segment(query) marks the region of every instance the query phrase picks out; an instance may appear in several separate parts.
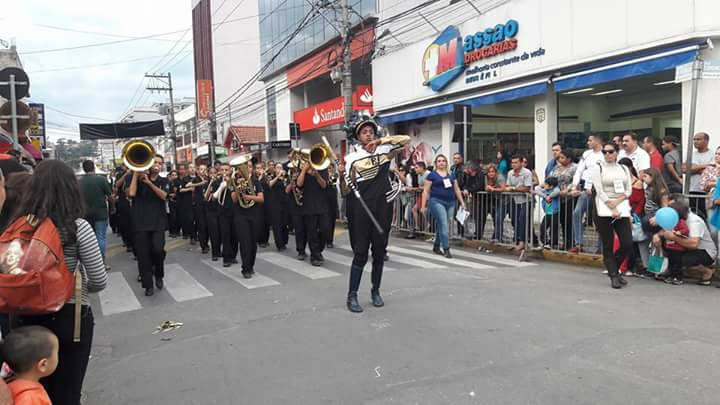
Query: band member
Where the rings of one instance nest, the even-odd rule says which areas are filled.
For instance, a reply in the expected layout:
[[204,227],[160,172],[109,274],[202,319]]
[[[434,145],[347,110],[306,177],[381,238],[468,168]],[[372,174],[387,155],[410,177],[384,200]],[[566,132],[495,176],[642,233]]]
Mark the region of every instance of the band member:
[[237,174],[236,180],[231,184],[232,200],[234,204],[234,226],[237,237],[239,243],[242,262],[242,273],[244,278],[251,278],[254,273],[254,266],[257,250],[257,224],[256,219],[262,210],[262,204],[264,201],[264,195],[262,187],[258,179],[251,174],[248,179],[245,179],[245,186],[241,185],[239,178],[242,175]]
[[[354,182],[366,204],[381,226],[387,223],[388,205],[386,194],[391,188],[388,174],[391,161],[404,145],[409,143],[410,138],[404,135],[388,136],[376,140],[378,126],[372,118],[360,118],[358,123],[352,126],[353,130],[351,134],[359,143],[357,150],[345,156],[345,164],[339,167],[340,173],[344,174],[347,167],[350,179]],[[368,260],[368,251],[372,245],[372,287],[371,291],[372,305],[381,308],[384,304],[379,291],[381,283],[387,241],[386,236],[378,231],[355,195],[351,193],[347,199],[347,214],[350,239],[354,255],[351,270],[347,306],[351,312],[363,312],[362,308],[358,302],[357,295],[364,267]]]
[[198,165],[196,176],[192,179],[193,195],[193,215],[195,223],[194,235],[199,243],[201,248],[202,254],[207,254],[209,251],[208,238],[209,238],[207,226],[206,208],[205,204],[204,193],[206,187],[208,183],[207,172],[207,166],[203,165]]
[[290,223],[291,219],[289,212],[291,202],[285,192],[285,189],[288,183],[287,175],[282,164],[275,164],[274,176],[270,179],[268,193],[266,193],[265,204],[272,214],[266,218],[271,218],[274,241],[278,251],[284,251],[288,242],[289,236],[288,224]]
[[335,167],[331,165],[328,169],[328,185],[325,190],[326,194],[328,209],[328,227],[325,240],[327,248],[334,248],[334,236],[336,224],[338,217],[338,178]]
[[[385,233],[386,241],[386,248],[389,243],[393,217],[396,209],[395,203],[400,193],[401,187],[401,178],[398,171],[397,166],[393,166],[388,172],[390,185],[390,189],[386,193],[386,200],[388,204],[388,210],[386,218],[386,222],[382,224]],[[384,261],[389,261],[389,256],[386,249],[386,252],[384,257]]]
[[173,170],[169,172],[167,179],[168,179],[170,189],[168,195],[168,221],[169,235],[172,239],[180,236],[180,229],[181,229],[177,211],[177,206],[176,195],[180,185],[177,170]]
[[[258,212],[256,220],[258,232],[257,238],[258,246],[263,248],[268,247],[270,227],[270,218],[272,214],[268,210],[268,204],[263,204]],[[255,170],[255,177],[260,183],[267,198],[268,195],[269,185],[267,177],[270,173],[266,173],[265,164],[261,162],[254,164]]]
[[189,171],[191,178],[191,186],[193,190],[192,195],[192,205],[193,219],[191,235],[191,245],[194,245],[193,240],[196,242],[200,241],[200,229],[205,226],[205,218],[201,218],[202,211],[200,209],[203,195],[200,189],[204,186],[207,166],[203,165],[196,166],[190,165],[193,169]]
[[312,266],[320,266],[324,263],[324,259],[322,255],[329,226],[328,215],[327,194],[328,174],[327,170],[318,171],[313,169],[308,162],[303,162],[301,171],[297,179],[297,186],[302,189],[303,195],[302,218],[311,254],[310,259]]
[[154,295],[153,279],[158,290],[163,288],[165,249],[165,232],[167,228],[167,219],[165,202],[169,188],[167,180],[158,175],[163,163],[162,158],[156,156],[154,165],[150,168],[149,173],[133,172],[127,195],[133,199],[132,214],[134,226],[135,251],[137,258],[142,285],[145,290],[145,295],[150,296]]
[[131,201],[128,197],[127,192],[132,176],[132,172],[124,168],[123,167],[117,177],[114,190],[117,197],[117,204],[119,227],[122,240],[127,252],[133,252],[134,246],[133,238],[134,234],[132,223]]
[[285,191],[291,201],[290,206],[291,219],[293,229],[294,229],[297,255],[297,259],[302,261],[306,259],[306,251],[307,239],[305,227],[303,223],[302,212],[303,203],[302,200],[302,191],[298,188],[296,184],[301,168],[296,166],[298,162],[289,161],[286,165],[288,174],[290,173],[289,181]]
[[[218,190],[223,179],[218,174],[218,170],[214,167],[208,168],[208,183],[203,188],[203,202],[205,214],[207,221],[207,233],[209,237],[211,249],[212,261],[217,261],[221,254],[221,236],[219,220],[220,206],[217,200],[213,198],[213,194]],[[207,240],[205,240],[205,246],[207,246]],[[201,247],[203,242],[201,238]]]
[[234,205],[231,196],[231,192],[229,189],[230,183],[231,167],[227,164],[222,164],[220,170],[220,175],[222,180],[218,188],[213,195],[213,199],[218,202],[219,208],[219,225],[221,237],[223,263],[223,267],[229,267],[233,264],[238,263],[236,258],[238,245],[234,227]]
[[178,174],[179,178],[178,189],[176,194],[177,214],[180,225],[182,230],[183,238],[191,240],[191,244],[195,243],[193,232],[194,217],[192,207],[193,177],[188,174],[187,166],[181,163],[178,167]]

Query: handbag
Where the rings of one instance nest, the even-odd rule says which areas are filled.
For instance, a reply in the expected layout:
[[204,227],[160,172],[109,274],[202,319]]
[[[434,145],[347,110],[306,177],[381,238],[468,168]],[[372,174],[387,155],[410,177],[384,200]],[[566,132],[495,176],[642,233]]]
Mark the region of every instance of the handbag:
[[637,214],[633,213],[632,218],[632,238],[633,242],[641,242],[647,240],[647,236],[642,228],[642,223],[640,218]]
[[649,257],[648,264],[648,272],[655,274],[661,274],[666,272],[668,268],[669,264],[667,257],[663,256],[661,251],[659,256],[657,250],[658,249],[653,249],[652,255]]

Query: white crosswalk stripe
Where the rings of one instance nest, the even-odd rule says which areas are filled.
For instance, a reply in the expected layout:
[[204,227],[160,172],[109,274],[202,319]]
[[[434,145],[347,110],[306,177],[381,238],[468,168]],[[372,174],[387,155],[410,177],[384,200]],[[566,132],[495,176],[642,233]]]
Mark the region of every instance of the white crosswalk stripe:
[[[409,266],[422,268],[425,269],[442,269],[447,268],[447,266],[440,264],[425,261],[403,256],[391,255],[390,258],[390,262],[404,264]],[[352,252],[352,247],[345,245],[338,245],[341,249]],[[388,270],[388,265],[383,268]]]
[[277,266],[314,280],[340,276],[339,273],[323,268],[324,267],[313,266],[304,261],[300,261],[278,253],[266,252],[256,258],[273,264]]
[[[349,257],[335,253],[326,250],[322,253],[327,262],[328,261],[335,263],[343,264],[349,268],[352,261],[352,257]],[[392,272],[398,270],[395,268],[387,266],[383,266],[383,270]],[[371,265],[366,265],[365,272],[371,272]]]
[[402,248],[394,246],[388,246],[388,251],[393,253],[406,254],[421,257],[428,259],[435,260],[441,260],[446,261],[454,266],[461,267],[465,267],[481,269],[488,269],[492,267],[490,266],[481,264],[476,262],[472,262],[459,259],[445,259],[440,256],[433,253],[426,253],[421,251],[409,249]]
[[195,279],[178,264],[165,264],[165,275],[164,280],[166,289],[176,302],[180,302],[192,300],[212,296],[214,295]]
[[218,264],[218,262],[213,262],[209,260],[202,260],[202,262],[211,268],[239,283],[246,288],[251,289],[273,286],[280,285],[280,283],[266,276],[260,274],[256,272],[251,279],[245,279],[242,274],[240,266],[235,265],[225,268]]
[[99,296],[101,311],[104,316],[137,310],[142,307],[134,293],[122,273],[108,273],[108,280],[106,288],[98,294]]
[[507,259],[487,254],[473,253],[464,251],[456,250],[452,250],[452,255],[454,256],[472,259],[496,264],[505,266],[514,267],[526,267],[537,266],[537,263],[527,262],[523,262],[516,260],[511,259]]
[[[519,267],[536,266],[536,263],[519,262],[514,260],[482,254],[455,250],[453,256],[474,260],[446,259],[428,251],[422,246],[414,247],[406,245],[400,246],[389,245],[388,249],[391,266],[384,266],[384,270],[392,272],[408,268],[441,269],[451,267],[464,267],[480,269],[488,269],[493,267],[485,263],[511,267]],[[123,273],[113,272],[108,275],[108,284],[106,289],[98,294],[102,316],[125,313],[142,309],[143,305]],[[212,292],[178,262],[165,265],[165,288],[174,301],[182,302],[215,296]],[[316,267],[305,261],[299,261],[285,254],[265,251],[258,254],[257,261],[268,263],[281,270],[288,270],[311,280],[318,280],[340,276],[342,274],[321,266]],[[248,289],[255,289],[281,285],[280,282],[257,272],[249,279],[243,278],[241,266],[236,265],[225,268],[218,262],[207,260],[201,260],[205,265]],[[349,267],[352,261],[352,248],[346,244],[336,244],[334,251],[326,250],[323,254],[327,262]],[[366,265],[365,272],[371,272],[371,265]],[[255,267],[263,270],[263,264]]]

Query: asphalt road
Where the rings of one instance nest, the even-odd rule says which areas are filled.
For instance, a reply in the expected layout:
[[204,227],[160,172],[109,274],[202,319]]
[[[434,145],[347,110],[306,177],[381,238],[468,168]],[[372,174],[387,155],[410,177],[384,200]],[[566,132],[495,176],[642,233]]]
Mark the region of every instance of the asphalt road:
[[[328,250],[333,260],[314,273],[293,258],[291,252],[278,253],[272,248],[261,250],[255,270],[263,276],[250,284],[237,277],[240,267],[224,273],[202,261],[209,259],[178,241],[169,242],[167,289],[146,298],[136,280],[136,263],[118,248],[112,248],[110,287],[102,296],[95,298],[96,327],[93,354],[85,384],[85,404],[624,404],[718,404],[720,391],[716,382],[720,351],[717,343],[720,332],[715,308],[720,297],[719,289],[687,285],[678,287],[634,278],[625,290],[611,290],[606,276],[595,270],[538,262],[519,266],[511,257],[456,251],[456,260],[433,256],[429,243],[395,239],[382,290],[387,306],[378,310],[369,304],[369,273],[364,274],[360,295],[365,313],[351,315],[344,306],[351,252],[340,248]],[[185,323],[180,329],[154,334],[157,325],[167,320]],[[347,244],[347,237],[340,235],[337,244]]]

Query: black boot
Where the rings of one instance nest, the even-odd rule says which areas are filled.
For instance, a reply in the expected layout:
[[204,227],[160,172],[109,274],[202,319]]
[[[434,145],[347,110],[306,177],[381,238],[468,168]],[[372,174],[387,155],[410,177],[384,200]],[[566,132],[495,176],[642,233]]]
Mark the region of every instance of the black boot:
[[448,247],[444,252],[444,256],[449,259],[453,258],[452,257],[451,252],[450,254],[450,250]]
[[627,279],[626,281],[622,275],[620,275],[618,276],[620,284],[623,286],[627,285],[628,284]]
[[618,289],[622,288],[622,285],[620,281],[620,277],[618,276],[612,276],[611,278],[610,276],[611,282],[611,287],[614,289]]
[[357,298],[357,293],[349,293],[347,299],[347,306],[350,311],[355,313],[359,313],[363,312],[363,308],[360,305]]
[[384,306],[384,302],[381,296],[380,295],[379,290],[371,290],[371,294],[372,302],[373,306],[378,307],[382,307]]
[[433,248],[433,252],[439,255],[443,255],[443,253],[439,246],[434,246]]

